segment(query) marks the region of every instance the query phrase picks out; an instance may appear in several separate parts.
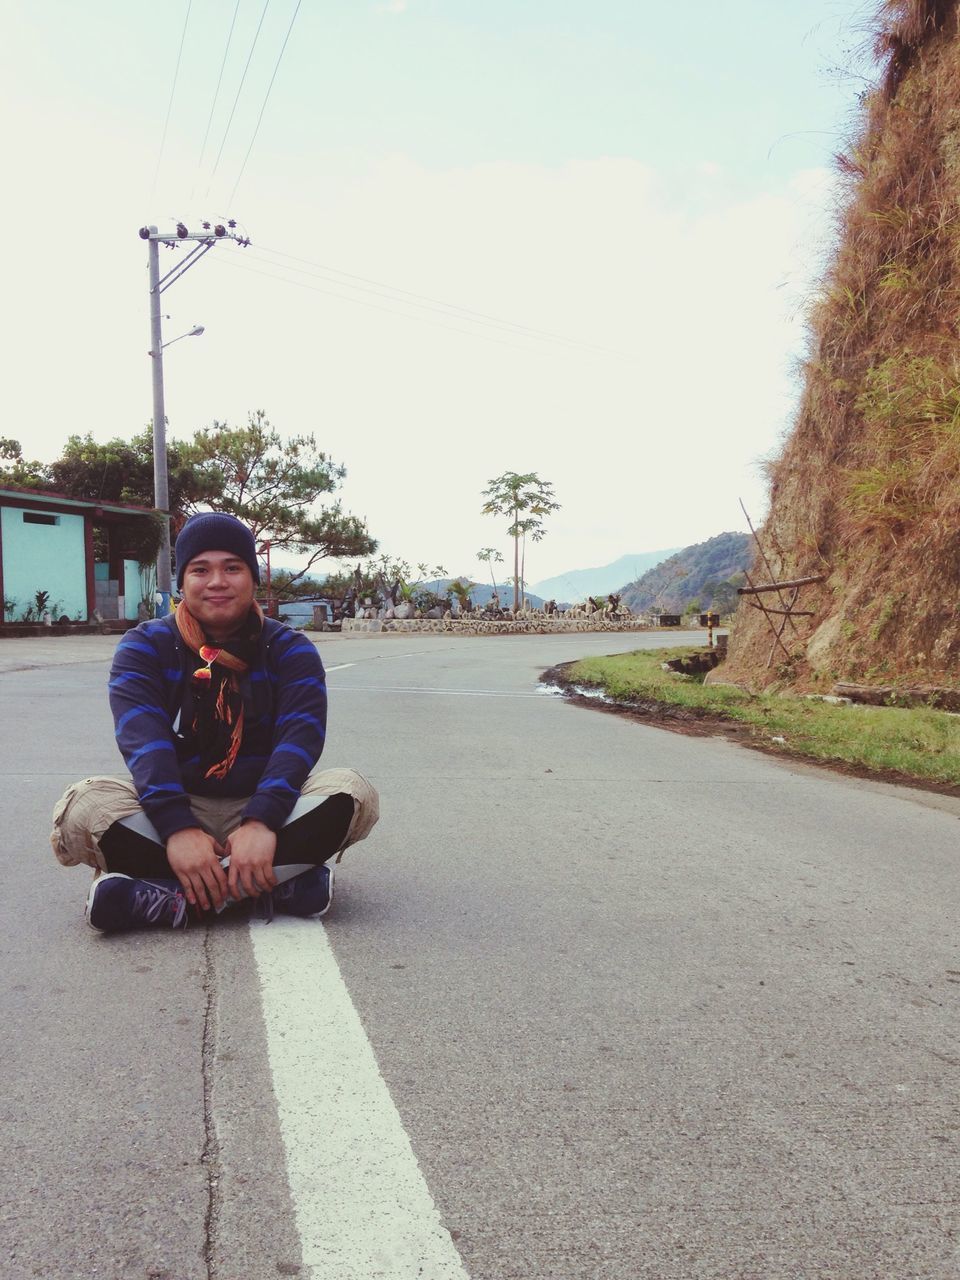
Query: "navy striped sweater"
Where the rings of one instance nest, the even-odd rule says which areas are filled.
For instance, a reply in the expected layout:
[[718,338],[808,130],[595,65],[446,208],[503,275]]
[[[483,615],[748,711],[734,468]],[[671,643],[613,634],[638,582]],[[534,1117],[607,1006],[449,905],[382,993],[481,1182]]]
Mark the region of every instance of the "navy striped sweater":
[[164,842],[177,831],[198,825],[190,807],[190,795],[234,797],[250,796],[243,817],[260,820],[275,831],[282,826],[323,749],[326,719],[326,690],[323,666],[317,648],[298,632],[266,617],[260,639],[259,660],[239,678],[244,702],[244,729],[238,757],[224,780],[203,777],[195,740],[185,727],[193,722],[191,679],[201,660],[186,646],[172,616],[143,623],[124,634],[116,649],[108,687],[117,740],[143,806]]

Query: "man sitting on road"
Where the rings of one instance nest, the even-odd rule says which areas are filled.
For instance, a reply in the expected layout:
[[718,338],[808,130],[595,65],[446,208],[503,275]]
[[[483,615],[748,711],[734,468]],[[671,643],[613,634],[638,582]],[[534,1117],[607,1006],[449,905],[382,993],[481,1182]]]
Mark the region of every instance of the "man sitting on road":
[[378,819],[378,794],[363,776],[349,769],[314,770],[324,746],[326,703],[324,670],[316,647],[292,628],[264,616],[254,597],[260,574],[251,530],[231,515],[210,512],[188,519],[176,541],[177,584],[183,596],[173,615],[143,623],[123,636],[116,649],[108,688],[118,742],[132,779],[93,777],[69,787],[54,811],[53,850],[64,865],[88,864],[98,870],[87,901],[87,920],[96,930],[115,931],[152,925],[185,926],[189,909],[204,913],[249,896],[269,920],[275,911],[300,916],[323,915],[332,900],[333,866],[327,861],[367,835]]

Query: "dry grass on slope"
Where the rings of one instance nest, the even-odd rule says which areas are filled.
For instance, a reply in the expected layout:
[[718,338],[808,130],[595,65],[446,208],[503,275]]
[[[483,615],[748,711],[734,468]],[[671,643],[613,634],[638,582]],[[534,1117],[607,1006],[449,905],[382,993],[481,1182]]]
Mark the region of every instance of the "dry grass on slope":
[[726,676],[762,686],[774,679],[820,688],[837,677],[960,681],[960,312],[960,35],[957,0],[892,0],[883,7],[876,46],[886,63],[880,87],[865,100],[861,135],[839,161],[850,187],[841,220],[836,255],[810,318],[811,346],[798,420],[780,458],[771,466],[771,508],[762,540],[775,572],[784,579],[827,572],[824,586],[805,590],[799,607],[816,612],[784,637],[792,658],[767,664],[772,635],[760,612],[740,607]]

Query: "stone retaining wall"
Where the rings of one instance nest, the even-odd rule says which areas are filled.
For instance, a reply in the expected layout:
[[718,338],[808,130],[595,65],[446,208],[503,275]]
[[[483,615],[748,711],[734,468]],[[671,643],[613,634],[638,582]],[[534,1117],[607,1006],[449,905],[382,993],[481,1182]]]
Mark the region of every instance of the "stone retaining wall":
[[0,624],[0,638],[52,638],[69,636],[121,634],[138,624],[134,621],[112,619],[99,623],[76,623],[72,622],[68,625],[53,624],[49,626],[41,623],[8,623]]
[[389,632],[404,633],[444,633],[464,635],[499,634],[540,634],[586,632],[631,632],[670,629],[666,628],[652,628],[644,622],[635,618],[618,621],[588,618],[560,619],[537,618],[497,621],[492,620],[430,619],[397,620],[365,619],[342,619],[341,630],[343,634],[380,634]]

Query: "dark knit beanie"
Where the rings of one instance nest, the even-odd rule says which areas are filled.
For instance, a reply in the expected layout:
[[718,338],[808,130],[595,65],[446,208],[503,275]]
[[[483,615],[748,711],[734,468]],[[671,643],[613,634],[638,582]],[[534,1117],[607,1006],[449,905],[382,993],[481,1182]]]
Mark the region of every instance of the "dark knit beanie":
[[185,523],[176,540],[175,557],[178,589],[182,589],[185,570],[190,561],[205,551],[229,552],[241,559],[249,566],[255,583],[259,584],[260,576],[254,537],[249,528],[232,515],[221,513],[202,513],[192,517]]

